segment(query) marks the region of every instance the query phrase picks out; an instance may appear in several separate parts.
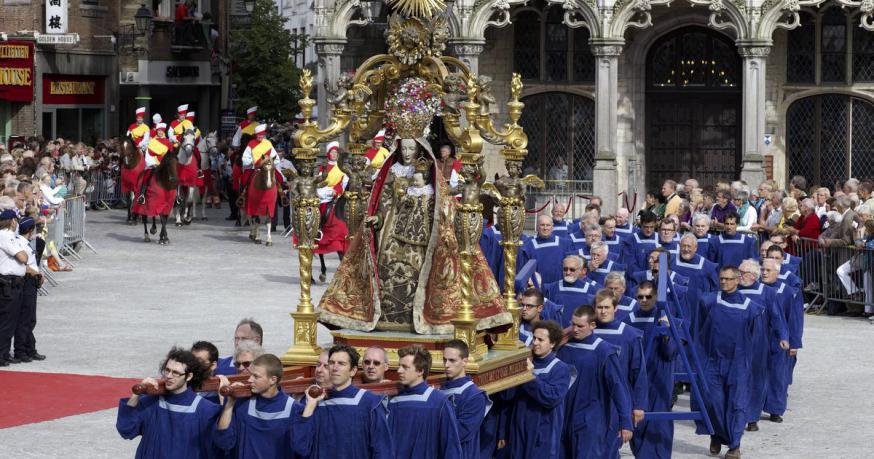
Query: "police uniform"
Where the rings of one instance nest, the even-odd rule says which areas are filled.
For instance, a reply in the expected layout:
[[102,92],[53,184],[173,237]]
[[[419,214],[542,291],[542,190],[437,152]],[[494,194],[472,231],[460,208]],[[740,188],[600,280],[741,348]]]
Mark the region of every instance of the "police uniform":
[[24,245],[16,232],[8,229],[0,230],[0,366],[7,366],[11,359],[9,354],[11,342],[14,335],[21,307],[23,277],[26,272],[26,264],[19,262],[15,255],[25,250]]
[[[36,351],[34,331],[36,323],[36,311],[40,276],[27,273],[23,278],[21,300],[21,305],[19,317],[14,335],[14,357],[24,361],[31,361],[33,357],[38,355]],[[24,236],[19,235],[18,239],[23,246],[28,257],[26,266],[34,272],[39,272],[36,255],[33,247]],[[35,225],[31,218],[23,218],[20,223],[20,232],[26,232]],[[26,219],[30,221],[25,223]]]

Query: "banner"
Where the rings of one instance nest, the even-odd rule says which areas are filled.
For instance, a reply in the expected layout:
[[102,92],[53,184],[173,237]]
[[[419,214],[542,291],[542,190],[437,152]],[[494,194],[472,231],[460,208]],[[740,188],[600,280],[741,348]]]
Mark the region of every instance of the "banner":
[[103,105],[105,92],[105,77],[99,76],[57,75],[44,75],[42,80],[43,86],[43,104],[82,104]]
[[33,84],[34,76],[34,48],[32,43],[9,41],[0,43],[0,100],[19,102],[30,102],[33,98],[34,88]]
[[63,34],[68,32],[68,0],[46,0],[45,31],[46,34]]

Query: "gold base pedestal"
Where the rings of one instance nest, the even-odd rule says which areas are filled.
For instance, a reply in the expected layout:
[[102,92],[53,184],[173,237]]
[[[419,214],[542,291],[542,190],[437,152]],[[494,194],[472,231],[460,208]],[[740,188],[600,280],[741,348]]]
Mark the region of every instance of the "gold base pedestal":
[[284,366],[309,365],[316,365],[318,361],[318,357],[322,350],[317,344],[316,337],[317,322],[315,313],[305,313],[294,312],[290,314],[294,320],[294,340],[292,345],[280,359]]

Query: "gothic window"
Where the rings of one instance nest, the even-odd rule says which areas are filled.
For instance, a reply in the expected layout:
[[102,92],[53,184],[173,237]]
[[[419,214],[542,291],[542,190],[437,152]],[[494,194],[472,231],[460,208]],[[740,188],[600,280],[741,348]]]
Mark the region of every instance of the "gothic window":
[[835,7],[826,11],[822,18],[821,39],[821,69],[823,82],[844,82],[846,69],[847,36],[847,17],[841,9]]
[[787,82],[794,83],[815,83],[816,63],[816,40],[815,23],[811,15],[804,13],[800,13],[800,25],[796,28],[789,31],[787,35]]
[[861,177],[871,177],[874,173],[874,104],[864,100],[842,95],[829,94],[801,99],[791,105],[787,114],[787,142],[788,176],[801,175],[808,179],[808,183],[829,186],[850,176]]
[[853,80],[857,82],[870,82],[874,81],[874,33],[861,29],[853,31],[853,48],[852,52],[853,72]]
[[740,83],[739,64],[735,45],[722,36],[702,28],[694,27],[681,29],[660,39],[650,51],[648,84],[651,89],[662,90],[697,88],[704,89],[727,88],[738,88]]
[[572,29],[563,24],[564,10],[558,6],[547,8],[541,4],[541,12],[528,9],[521,11],[513,18],[514,30],[514,71],[519,72],[524,80],[529,80],[558,83],[594,83],[595,72],[594,59],[588,42],[590,36],[588,30],[584,28]]
[[[584,189],[582,182],[591,180],[594,163],[595,137],[594,129],[595,121],[595,109],[593,100],[585,97],[564,93],[548,93],[526,97],[523,101],[526,105],[520,122],[529,138],[528,153],[524,163],[525,173],[533,173],[548,180],[561,179],[566,167],[566,180],[572,182],[559,185],[579,191]],[[560,186],[554,182],[552,186]]]

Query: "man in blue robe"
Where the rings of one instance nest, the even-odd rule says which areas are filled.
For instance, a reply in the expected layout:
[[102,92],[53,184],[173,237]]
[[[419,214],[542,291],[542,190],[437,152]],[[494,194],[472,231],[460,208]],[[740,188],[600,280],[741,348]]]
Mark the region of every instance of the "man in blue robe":
[[[670,319],[666,311],[660,310],[656,307],[657,288],[652,281],[647,280],[638,285],[636,298],[640,307],[625,319],[626,323],[643,332],[644,349],[649,387],[647,412],[671,412],[673,403],[674,375],[675,363],[678,349],[669,329],[671,323],[678,323],[676,318]],[[674,430],[673,421],[649,421],[645,419],[637,426],[631,443],[632,451],[636,457],[666,459],[671,457]]]
[[786,271],[791,271],[795,275],[800,277],[802,275],[800,273],[802,261],[802,257],[797,256],[786,253],[783,261],[781,267],[781,272]]
[[[665,218],[659,222],[658,237],[656,247],[664,248],[667,251],[675,256],[678,256],[678,251],[679,237],[677,231],[677,225],[673,219]],[[645,252],[644,257],[648,256],[650,252]]]
[[394,458],[393,441],[388,429],[387,417],[388,413],[383,402],[386,398],[351,385],[358,367],[359,353],[352,347],[342,343],[329,348],[328,355],[329,376],[331,388],[316,397],[306,394],[306,405],[293,430],[295,447],[302,456],[315,459],[342,458],[347,459]]
[[[740,445],[746,423],[751,373],[752,347],[757,316],[762,312],[762,306],[738,292],[739,273],[736,267],[724,267],[719,272],[720,292],[704,294],[694,315],[697,333],[692,335],[702,350],[702,357],[705,401],[714,432],[711,437],[710,448],[711,455],[719,455],[722,445],[727,445],[729,449],[725,456],[728,459],[740,459]],[[703,422],[696,420],[696,434],[708,434]],[[691,410],[698,410],[697,402],[693,397]]]
[[[248,400],[238,400],[232,394],[228,396],[215,433],[215,444],[233,457],[240,459],[251,458],[284,458],[295,459],[295,455],[303,455],[305,451],[297,451],[298,442],[294,442],[294,427],[302,413],[304,407],[282,392],[280,385],[282,374],[282,362],[273,354],[264,354],[255,359],[248,368],[252,395]],[[233,382],[229,387],[242,386],[242,382]],[[227,381],[223,381],[221,387],[228,386]]]
[[509,401],[505,437],[499,441],[499,456],[514,459],[542,458],[555,459],[560,457],[562,432],[563,430],[565,397],[571,383],[571,368],[555,356],[554,349],[560,342],[563,336],[563,331],[557,323],[550,321],[541,321],[534,324],[533,329],[534,337],[532,345],[533,360],[528,361],[529,370],[534,374],[534,380],[506,391],[501,395]]
[[[603,244],[603,239],[601,226],[594,224],[588,224],[581,228],[585,235],[581,241],[576,234],[572,234],[570,241],[572,243],[574,251],[588,261],[591,259],[591,251],[595,244],[599,242]],[[617,261],[621,255],[621,246],[613,250],[615,251],[610,251],[610,247],[605,245],[608,250],[606,255],[608,260]]]
[[670,266],[671,270],[689,279],[688,287],[690,291],[695,290],[701,293],[710,292],[718,290],[718,266],[714,263],[697,254],[697,238],[693,235],[688,233],[681,238],[680,245],[680,256],[673,259]]
[[480,457],[480,429],[484,419],[491,407],[491,402],[485,392],[476,386],[470,377],[466,375],[466,366],[468,361],[469,351],[468,346],[463,341],[455,339],[444,344],[443,355],[444,366],[447,380],[441,390],[449,399],[454,407],[463,458],[468,459],[476,459]]
[[526,347],[529,347],[533,341],[533,324],[542,320],[549,320],[561,323],[562,311],[561,306],[551,301],[545,299],[543,294],[539,289],[531,287],[525,290],[520,296],[518,303],[520,310],[520,318],[519,337],[520,341],[524,343]]
[[791,266],[783,263],[785,261],[786,253],[777,244],[771,244],[766,250],[766,257],[774,259],[780,263],[780,274],[777,276],[779,280],[795,290],[801,290],[802,284],[801,280],[794,272]]
[[608,247],[609,253],[616,254],[616,258],[614,261],[625,264],[621,258],[623,240],[617,231],[617,224],[616,217],[612,216],[608,216],[604,218],[602,226],[602,240]]
[[[647,259],[648,269],[627,275],[628,287],[629,291],[634,291],[641,282],[646,281],[650,281],[657,282],[658,278],[659,260],[659,255],[664,252],[668,258],[668,264],[670,265],[672,260],[679,255],[676,253],[670,252],[663,247],[659,247],[650,252]],[[687,287],[689,283],[689,279],[685,276],[679,275],[675,272],[669,269],[669,274],[671,282],[675,285]]]
[[747,431],[758,431],[758,423],[764,406],[770,368],[770,356],[772,352],[785,352],[789,350],[788,332],[783,312],[784,308],[783,303],[787,298],[777,294],[777,289],[759,282],[761,271],[760,267],[755,260],[749,259],[742,262],[739,268],[741,286],[739,290],[743,295],[758,303],[764,307],[764,311],[758,318],[752,346],[752,371],[749,406],[747,414]]
[[770,421],[779,423],[783,421],[782,416],[787,409],[788,387],[792,381],[792,375],[797,358],[798,350],[802,348],[803,323],[804,315],[802,293],[779,281],[778,275],[781,265],[778,260],[767,258],[762,263],[762,283],[776,289],[776,296],[783,300],[779,303],[783,308],[781,313],[787,325],[789,340],[789,350],[772,348],[769,361],[769,371],[767,391],[763,410],[768,413]]
[[636,272],[645,269],[646,265],[646,255],[653,249],[657,247],[657,236],[655,231],[657,223],[657,216],[650,212],[644,212],[640,218],[640,229],[627,238],[625,242],[622,258],[627,267],[630,272]]
[[[241,341],[252,341],[261,346],[263,342],[263,329],[260,324],[249,318],[244,318],[238,324],[235,330],[234,337],[234,347],[235,351]],[[234,365],[234,360],[233,356],[223,357],[218,359],[216,368],[214,371],[214,375],[237,375],[237,369]]]
[[[208,368],[208,377],[214,376],[214,372],[217,367],[217,363],[219,356],[217,347],[213,343],[206,341],[197,341],[192,346],[190,350],[192,354],[200,360],[202,364]],[[223,403],[217,391],[201,391],[200,395],[210,401],[219,405]]]
[[602,241],[595,241],[590,248],[590,257],[588,267],[588,272],[587,277],[599,285],[603,285],[608,274],[612,272],[618,272],[624,275],[626,267],[608,258],[608,246]]
[[540,274],[542,284],[545,285],[560,280],[562,276],[561,267],[561,261],[567,253],[571,251],[570,241],[552,232],[553,227],[552,218],[543,214],[537,218],[538,226],[538,233],[537,237],[525,241],[519,252],[517,263],[517,269],[521,268],[531,259],[537,260],[536,272]]
[[716,262],[717,258],[717,246],[716,237],[709,233],[711,221],[709,215],[701,213],[696,213],[692,219],[692,233],[697,239],[697,253],[709,261]]
[[567,210],[566,206],[562,203],[556,202],[553,206],[551,211],[553,220],[553,232],[561,237],[568,238],[570,234],[576,232],[579,228],[579,224],[573,221],[569,221],[564,218]]
[[717,258],[716,262],[721,267],[729,266],[738,267],[745,259],[753,259],[758,261],[759,257],[757,242],[755,238],[747,234],[738,233],[737,228],[737,224],[739,217],[736,212],[732,211],[727,214],[723,225],[725,231],[715,238]]
[[[156,459],[169,457],[210,458],[215,456],[216,451],[212,441],[212,434],[221,408],[194,392],[208,376],[208,369],[189,351],[173,348],[168,354],[161,366],[165,393],[159,396],[132,394],[130,398],[120,399],[116,427],[121,437],[129,440],[141,436],[135,457]],[[157,388],[160,384],[153,378],[144,378],[142,384]]]
[[572,333],[568,342],[558,351],[558,358],[575,369],[577,377],[572,384],[565,401],[566,418],[563,439],[564,457],[578,459],[598,459],[619,457],[616,447],[617,435],[623,443],[632,440],[632,413],[629,389],[620,367],[620,349],[610,344],[593,333],[596,328],[596,313],[590,305],[584,305],[575,309],[572,320]]
[[389,401],[389,429],[395,444],[395,457],[401,459],[456,459],[462,457],[462,452],[454,407],[448,397],[439,390],[429,386],[425,380],[431,368],[431,354],[420,345],[411,345],[398,350],[399,364],[397,372],[399,381],[403,387],[399,393]]
[[543,293],[546,298],[555,303],[560,305],[562,311],[561,326],[566,327],[570,325],[570,318],[574,309],[581,304],[590,304],[596,290],[594,286],[582,278],[586,273],[585,264],[580,256],[574,255],[568,255],[562,262],[563,278],[556,282],[545,285]]
[[[636,231],[630,220],[630,212],[627,208],[623,207],[618,209],[615,215],[616,223],[616,233],[620,238],[624,240],[630,237]],[[625,263],[629,262],[626,260],[621,260]]]
[[636,300],[625,294],[629,292],[625,278],[620,272],[614,272],[606,275],[604,287],[612,292],[619,300],[615,313],[616,320],[622,321],[632,312],[638,307]]

